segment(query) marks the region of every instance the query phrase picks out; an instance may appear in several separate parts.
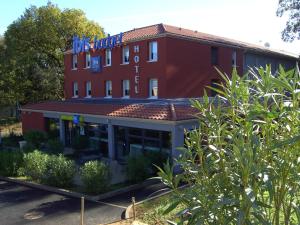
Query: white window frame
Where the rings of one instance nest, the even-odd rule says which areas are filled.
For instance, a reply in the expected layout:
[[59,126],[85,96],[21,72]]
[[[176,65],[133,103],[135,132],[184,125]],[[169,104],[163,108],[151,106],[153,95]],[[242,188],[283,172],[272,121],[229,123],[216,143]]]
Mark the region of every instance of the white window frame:
[[106,49],[105,54],[105,66],[111,66],[112,62],[112,58],[111,49]]
[[129,46],[123,46],[122,51],[122,64],[129,64],[129,57],[130,55],[129,50]]
[[233,49],[232,56],[232,66],[235,67],[237,66],[237,52],[234,50]]
[[85,68],[90,68],[91,66],[91,56],[89,52],[87,52],[85,56]]
[[106,80],[105,83],[105,97],[107,98],[111,98],[112,96],[112,81],[110,80]]
[[[158,79],[154,78],[152,79],[150,79],[149,82],[149,98],[156,99],[158,98]],[[156,96],[155,94],[156,91]],[[155,84],[157,85],[154,85]],[[154,90],[155,89],[157,90]]]
[[130,96],[130,80],[122,80],[122,86],[123,98],[129,98]]
[[78,91],[79,93],[78,86],[78,82],[73,82],[73,98],[77,98],[78,96]]
[[158,45],[157,41],[153,41],[149,43],[149,62],[154,62],[158,61]]
[[92,88],[91,81],[87,81],[85,86],[86,90],[86,98],[90,98],[92,95]]
[[72,57],[72,70],[77,70],[78,66],[78,58],[77,54],[73,54]]

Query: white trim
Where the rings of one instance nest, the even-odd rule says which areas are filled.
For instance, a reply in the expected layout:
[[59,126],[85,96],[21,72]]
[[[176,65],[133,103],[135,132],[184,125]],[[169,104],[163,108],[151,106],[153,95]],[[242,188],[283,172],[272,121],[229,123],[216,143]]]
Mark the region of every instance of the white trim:
[[122,63],[119,65],[129,65],[131,63],[128,62],[126,63]]
[[70,70],[75,71],[79,70],[77,69],[79,68],[73,68]]
[[149,62],[148,63],[158,62],[158,58],[157,60],[149,60],[145,62]]
[[76,95],[74,96],[71,97],[73,98],[78,98],[80,96]]
[[108,65],[103,65],[103,67],[110,67],[112,65],[110,64]]

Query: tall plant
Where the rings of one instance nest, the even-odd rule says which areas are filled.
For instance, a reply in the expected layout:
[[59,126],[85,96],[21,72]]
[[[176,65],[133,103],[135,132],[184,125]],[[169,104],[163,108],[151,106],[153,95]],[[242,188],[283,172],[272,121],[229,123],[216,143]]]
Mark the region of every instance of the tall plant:
[[[173,188],[177,196],[176,201],[168,208],[167,212],[173,209],[179,204],[184,205],[190,216],[181,217],[182,222],[187,220],[189,224],[276,224],[300,224],[300,135],[299,131],[300,123],[299,103],[300,97],[300,82],[299,71],[294,70],[286,71],[281,67],[276,74],[272,74],[270,66],[264,68],[259,68],[242,77],[234,70],[230,79],[226,74],[220,73],[224,81],[215,90],[219,95],[212,100],[205,94],[203,102],[193,101],[192,105],[198,109],[199,128],[189,132],[181,157],[177,160],[184,172],[178,175],[173,175],[170,166],[166,165],[159,173],[163,181]],[[177,189],[177,184],[182,180],[191,184],[191,188],[184,194]]]

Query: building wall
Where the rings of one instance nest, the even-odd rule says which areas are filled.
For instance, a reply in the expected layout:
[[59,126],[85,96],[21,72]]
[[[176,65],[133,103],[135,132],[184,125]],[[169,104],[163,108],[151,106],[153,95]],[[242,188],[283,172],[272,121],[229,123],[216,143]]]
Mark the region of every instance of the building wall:
[[43,113],[33,112],[27,112],[23,111],[21,115],[22,124],[22,128],[23,134],[27,132],[28,131],[33,130],[46,131],[45,123],[45,119],[43,115]]

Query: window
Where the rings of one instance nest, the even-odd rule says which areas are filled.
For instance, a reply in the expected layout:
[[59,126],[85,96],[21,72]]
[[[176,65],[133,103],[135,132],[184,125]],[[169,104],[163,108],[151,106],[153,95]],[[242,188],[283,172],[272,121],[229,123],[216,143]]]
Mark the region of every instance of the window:
[[236,67],[237,63],[237,55],[236,51],[233,51],[232,54],[232,66],[235,67]]
[[107,66],[111,66],[111,49],[106,49],[105,60],[106,67]]
[[122,49],[122,63],[124,64],[128,64],[129,62],[129,46],[124,46]]
[[73,70],[77,69],[77,55],[75,54],[73,54],[72,59],[72,68]]
[[150,79],[149,86],[149,97],[152,98],[157,98],[158,96],[158,80],[156,79]]
[[73,97],[78,97],[78,84],[79,83],[75,82],[73,84]]
[[149,61],[157,61],[158,59],[158,55],[157,42],[155,41],[151,42],[149,44]]
[[124,97],[129,97],[130,93],[130,81],[128,80],[123,80],[122,82],[123,96]]
[[87,82],[86,83],[86,97],[91,97],[91,82],[89,81]]
[[91,66],[91,58],[90,53],[86,53],[85,66],[86,68],[90,68]]
[[214,65],[218,65],[218,48],[216,47],[211,47],[211,64]]
[[112,81],[108,80],[108,82],[107,80],[105,84],[106,90],[105,88],[106,93],[106,97],[112,97]]

